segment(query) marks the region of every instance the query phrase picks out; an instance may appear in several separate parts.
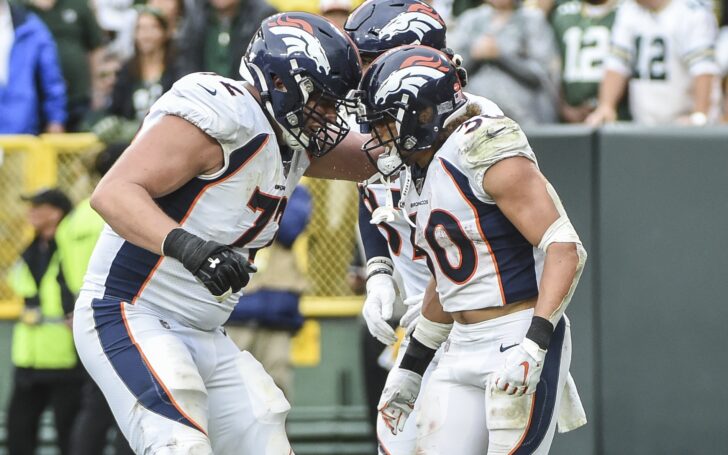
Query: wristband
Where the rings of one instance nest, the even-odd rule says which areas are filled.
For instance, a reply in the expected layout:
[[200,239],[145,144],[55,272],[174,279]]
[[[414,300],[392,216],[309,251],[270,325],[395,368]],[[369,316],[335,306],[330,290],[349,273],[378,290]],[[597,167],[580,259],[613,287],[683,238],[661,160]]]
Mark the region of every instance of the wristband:
[[554,327],[552,323],[546,319],[538,316],[534,316],[525,337],[533,341],[543,350],[547,350],[554,330]]
[[374,275],[379,274],[385,274],[392,275],[394,268],[393,263],[390,258],[382,256],[378,256],[371,259],[367,262],[366,271],[367,279]]
[[410,342],[399,366],[399,368],[406,369],[422,376],[434,357],[436,349],[432,349],[419,342],[416,338],[411,337]]

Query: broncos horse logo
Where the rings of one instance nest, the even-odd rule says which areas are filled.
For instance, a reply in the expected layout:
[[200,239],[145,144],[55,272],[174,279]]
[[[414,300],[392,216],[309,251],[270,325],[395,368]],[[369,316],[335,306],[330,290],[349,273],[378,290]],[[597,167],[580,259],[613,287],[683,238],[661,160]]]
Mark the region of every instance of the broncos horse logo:
[[417,42],[412,44],[419,44],[428,31],[442,29],[444,25],[438,15],[430,8],[426,5],[418,4],[414,4],[409,7],[407,11],[398,15],[391,20],[383,27],[379,30],[379,39],[383,40],[387,40],[401,33],[412,32],[417,35]]
[[290,56],[296,53],[302,53],[316,62],[317,68],[327,74],[331,72],[331,66],[321,43],[313,34],[313,28],[309,23],[303,20],[294,18],[279,17],[276,21],[269,23],[269,31],[275,35],[282,37],[282,41],[287,46],[287,55]]
[[422,86],[429,81],[438,79],[444,76],[450,69],[439,58],[435,57],[412,56],[404,60],[398,69],[390,74],[376,91],[375,96],[375,101],[377,104],[385,100],[389,95],[404,91],[410,93],[413,97],[417,96]]

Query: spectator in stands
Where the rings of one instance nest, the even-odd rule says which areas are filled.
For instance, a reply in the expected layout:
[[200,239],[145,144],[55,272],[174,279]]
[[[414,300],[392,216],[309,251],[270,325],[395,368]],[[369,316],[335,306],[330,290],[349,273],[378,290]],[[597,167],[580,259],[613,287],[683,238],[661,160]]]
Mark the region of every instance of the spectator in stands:
[[[610,31],[616,14],[616,2],[612,0],[570,0],[557,6],[550,20],[555,32],[561,55],[562,62],[560,112],[562,120],[568,123],[582,123],[591,112],[596,108],[599,84],[604,74],[604,63],[609,52]],[[622,103],[620,119],[629,116],[626,104]]]
[[21,6],[9,4],[7,0],[0,0],[0,134],[38,134],[42,131],[55,133],[63,132],[66,119],[66,95],[65,86],[58,61],[57,49],[50,32],[38,17]]
[[137,11],[134,7],[135,0],[93,0],[95,7],[99,25],[106,35],[109,41],[106,47],[109,51],[118,56],[123,62],[132,57],[134,52],[134,32],[135,28]]
[[95,62],[102,44],[102,34],[88,0],[29,0],[30,9],[42,19],[53,35],[57,44],[60,62],[67,89],[67,110],[66,131],[78,131],[84,116],[89,112],[91,105],[93,83],[92,78],[95,73]]
[[184,0],[147,0],[147,6],[158,9],[164,16],[167,21],[168,26],[168,30],[172,37],[175,38],[179,35],[181,29],[185,18],[185,4]]
[[292,248],[295,241],[305,229],[310,219],[312,207],[311,196],[306,188],[300,185],[295,189],[287,204],[284,214],[281,220],[277,238],[271,246],[259,252],[256,257],[257,272],[252,276],[251,280],[225,326],[228,335],[240,349],[248,351],[258,360],[289,399],[292,392],[293,372],[290,358],[291,338],[302,326],[303,318],[299,310],[299,301],[301,294],[307,289],[307,280],[300,270]]
[[263,19],[277,12],[263,0],[210,0],[198,10],[188,13],[188,21],[185,30],[184,48],[180,50],[180,67],[185,68],[185,73],[200,71],[216,72],[221,75],[238,79],[240,62],[249,42],[259,27]]
[[[65,217],[56,230],[55,238],[60,265],[66,283],[75,298],[79,293],[92,251],[105,224],[103,220],[90,206],[88,198],[79,203],[70,214]],[[116,426],[112,413],[103,395],[96,384],[88,375],[84,375],[80,409],[72,429],[70,439],[70,453],[74,455],[98,455],[103,453],[108,441],[108,430]],[[105,174],[126,148],[128,144],[112,144],[97,155],[91,177],[97,180]],[[117,429],[116,455],[131,454],[131,448]]]
[[520,0],[487,0],[487,3],[463,13],[449,33],[448,42],[453,49],[464,57],[469,76],[468,91],[488,98],[498,104],[507,115],[522,124],[547,123],[555,122],[557,118],[557,100],[556,77],[558,70],[558,58],[552,31],[541,10],[523,8]]
[[679,123],[701,125],[717,119],[718,103],[718,92],[715,86],[718,69],[714,53],[717,30],[716,20],[709,6],[696,0],[627,0],[619,5],[611,37],[611,51],[606,64],[606,72],[600,86],[598,107],[587,119],[587,124],[596,125],[616,120],[616,108],[629,83],[629,102],[631,115],[635,122],[646,125]]
[[351,0],[320,0],[320,14],[331,21],[343,30],[345,24],[352,9],[352,4]]
[[35,235],[30,245],[26,248],[9,274],[9,283],[16,295],[24,300],[23,311],[13,330],[12,349],[12,361],[15,368],[13,389],[8,412],[7,441],[9,452],[14,455],[34,455],[37,444],[39,424],[42,412],[49,407],[53,409],[57,443],[62,455],[70,454],[69,439],[72,425],[80,406],[81,372],[67,318],[72,313],[74,297],[68,288],[60,264],[54,237],[58,224],[72,209],[71,201],[58,189],[42,190],[26,199],[30,204],[28,219],[34,230]]
[[124,65],[116,77],[110,105],[107,111],[108,116],[93,126],[93,131],[106,142],[130,142],[153,103],[167,91],[178,78],[172,65],[174,51],[166,20],[161,11],[150,7],[144,6],[139,8],[135,37],[135,53],[131,60]]
[[723,98],[722,122],[728,123],[728,1],[724,0],[722,6],[722,11],[720,23],[720,27],[718,39],[716,45],[716,56],[720,69],[721,90]]

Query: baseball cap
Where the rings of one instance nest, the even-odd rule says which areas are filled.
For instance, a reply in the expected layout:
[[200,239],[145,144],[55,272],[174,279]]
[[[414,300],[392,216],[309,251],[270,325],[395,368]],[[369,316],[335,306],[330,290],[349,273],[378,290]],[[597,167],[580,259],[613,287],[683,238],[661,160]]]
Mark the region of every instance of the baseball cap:
[[64,212],[64,215],[69,213],[72,209],[72,204],[69,198],[60,190],[56,188],[50,189],[42,189],[32,194],[21,196],[21,199],[35,206],[46,204],[53,206],[60,209]]

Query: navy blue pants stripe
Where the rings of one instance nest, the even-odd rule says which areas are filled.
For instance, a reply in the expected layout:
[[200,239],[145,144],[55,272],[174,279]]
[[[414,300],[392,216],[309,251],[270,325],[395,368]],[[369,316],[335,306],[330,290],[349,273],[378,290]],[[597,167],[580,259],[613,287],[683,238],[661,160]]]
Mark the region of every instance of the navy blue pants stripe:
[[544,362],[544,367],[535,394],[535,402],[528,430],[520,445],[512,455],[523,455],[532,454],[539,446],[543,440],[554,417],[559,380],[562,351],[565,335],[565,321],[563,316],[555,328]]
[[203,432],[205,431],[185,416],[175,405],[173,401],[147,364],[138,348],[134,343],[127,329],[122,311],[123,303],[117,300],[93,299],[92,306],[95,326],[104,352],[117,374],[143,407],[150,411],[167,418]]

